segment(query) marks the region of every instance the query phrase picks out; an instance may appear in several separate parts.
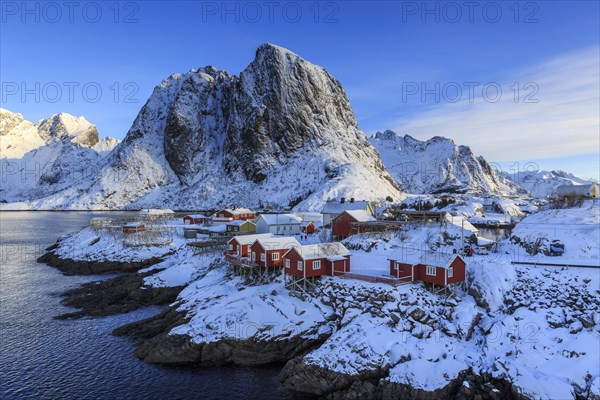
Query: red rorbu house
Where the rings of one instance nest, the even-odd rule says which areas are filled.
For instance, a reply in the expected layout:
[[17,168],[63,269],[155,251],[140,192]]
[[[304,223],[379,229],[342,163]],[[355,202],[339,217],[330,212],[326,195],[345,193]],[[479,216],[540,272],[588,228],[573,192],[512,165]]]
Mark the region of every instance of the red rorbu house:
[[124,225],[122,229],[124,234],[134,233],[138,232],[142,232],[145,231],[145,225],[142,223],[131,222],[133,223],[128,223]]
[[199,214],[194,214],[196,215],[187,215],[183,217],[183,223],[186,224],[199,224],[204,223],[207,217],[203,215]]
[[213,222],[230,222],[236,220],[252,220],[256,218],[255,212],[249,209],[245,208],[241,208],[229,209],[230,208],[218,211],[214,214],[212,218]]
[[370,213],[364,210],[347,210],[335,217],[332,221],[332,236],[336,239],[342,239],[355,234],[362,233],[361,228],[355,225],[356,223],[377,221]]
[[250,252],[250,259],[259,267],[279,267],[283,265],[283,256],[288,250],[294,247],[301,247],[300,243],[294,238],[290,237],[272,237],[270,238],[259,238],[251,245]]
[[262,234],[243,235],[235,236],[227,242],[227,249],[224,254],[227,256],[240,257],[249,257],[251,252],[250,249],[251,245],[258,239],[266,239],[274,236],[270,233]]
[[343,274],[350,271],[350,253],[346,247],[341,243],[337,242],[331,243],[323,243],[293,247],[285,253],[284,258],[285,273],[296,277],[309,278],[326,275],[333,276]]
[[407,251],[394,258],[389,259],[390,265],[390,275],[399,279],[409,282],[420,281],[434,285],[445,287],[452,284],[464,282],[466,274],[466,263],[460,255],[427,251],[422,251],[414,250],[411,252]]

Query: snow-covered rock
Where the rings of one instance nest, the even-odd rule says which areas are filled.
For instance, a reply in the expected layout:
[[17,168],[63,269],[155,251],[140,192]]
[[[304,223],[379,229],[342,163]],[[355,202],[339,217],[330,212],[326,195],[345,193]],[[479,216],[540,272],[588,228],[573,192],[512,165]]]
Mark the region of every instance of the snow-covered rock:
[[437,136],[424,142],[407,135],[402,136],[392,131],[388,130],[384,132],[378,132],[370,138],[371,143],[377,148],[386,167],[404,192],[416,194],[437,193],[483,193],[499,195],[505,195],[526,194],[526,191],[507,179],[499,175],[487,162],[483,157],[475,155],[468,146],[457,145],[450,139]]

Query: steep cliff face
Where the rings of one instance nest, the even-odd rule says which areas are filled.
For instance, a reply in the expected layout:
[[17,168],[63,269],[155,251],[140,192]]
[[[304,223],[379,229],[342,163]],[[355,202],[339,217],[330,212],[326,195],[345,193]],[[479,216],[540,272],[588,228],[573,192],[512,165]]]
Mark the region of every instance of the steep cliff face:
[[43,199],[36,207],[57,206],[69,208],[97,208],[148,207],[197,208],[239,204],[254,206],[261,204],[296,205],[300,209],[320,209],[328,198],[343,196],[374,200],[390,196],[397,200],[403,196],[381,162],[378,154],[358,126],[347,97],[339,82],[323,69],[278,46],[267,44],[258,47],[255,58],[239,76],[232,76],[211,66],[170,76],[157,87],[138,115],[125,139],[109,156],[107,165],[89,185],[63,194],[63,198]]
[[382,133],[378,132],[370,139],[372,144],[378,149],[386,166],[403,191],[418,194],[447,192],[462,193],[487,193],[497,195],[505,195],[526,194],[525,190],[497,173],[482,156],[476,156],[468,146],[457,145],[450,139],[437,136],[424,142],[407,135],[403,136],[389,130]]

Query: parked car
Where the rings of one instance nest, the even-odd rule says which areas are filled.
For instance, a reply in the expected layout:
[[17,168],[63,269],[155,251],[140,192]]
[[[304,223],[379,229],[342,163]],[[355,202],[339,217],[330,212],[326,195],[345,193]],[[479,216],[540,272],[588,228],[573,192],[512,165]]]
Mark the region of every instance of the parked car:
[[563,254],[565,250],[565,246],[560,241],[556,240],[555,240],[553,241],[552,241],[549,248],[550,248],[550,255],[554,255],[556,256],[561,255]]
[[480,246],[475,248],[475,254],[480,255],[488,255],[488,250],[484,247],[483,247]]

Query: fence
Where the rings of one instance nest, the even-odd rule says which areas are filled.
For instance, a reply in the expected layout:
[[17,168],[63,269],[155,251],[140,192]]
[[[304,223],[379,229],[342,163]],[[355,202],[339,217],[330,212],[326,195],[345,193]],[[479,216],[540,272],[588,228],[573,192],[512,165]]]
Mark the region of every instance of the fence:
[[340,278],[349,279],[355,279],[373,283],[383,283],[395,286],[411,282],[410,277],[404,278],[399,278],[380,276],[374,276],[364,275],[352,273],[345,273],[341,275],[340,274]]

